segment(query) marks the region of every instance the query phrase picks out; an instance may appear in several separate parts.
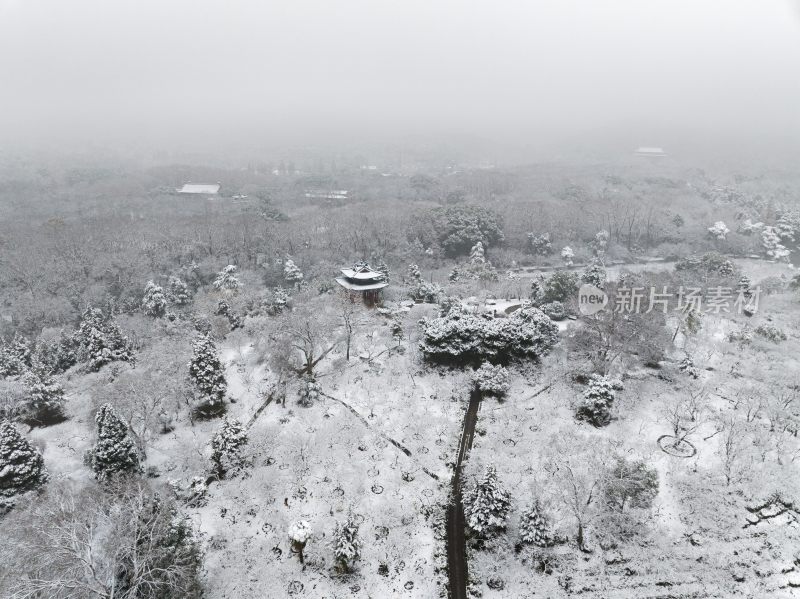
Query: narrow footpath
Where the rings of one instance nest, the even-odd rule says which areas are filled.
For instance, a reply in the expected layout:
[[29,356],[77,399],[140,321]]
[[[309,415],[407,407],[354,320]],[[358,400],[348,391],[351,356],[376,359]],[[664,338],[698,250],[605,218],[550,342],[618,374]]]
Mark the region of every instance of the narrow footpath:
[[449,599],[467,599],[468,570],[466,552],[465,529],[465,519],[462,500],[461,477],[462,463],[472,447],[481,399],[481,393],[474,389],[470,396],[469,404],[465,415],[460,444],[452,479],[452,497],[447,513],[447,551],[449,586]]

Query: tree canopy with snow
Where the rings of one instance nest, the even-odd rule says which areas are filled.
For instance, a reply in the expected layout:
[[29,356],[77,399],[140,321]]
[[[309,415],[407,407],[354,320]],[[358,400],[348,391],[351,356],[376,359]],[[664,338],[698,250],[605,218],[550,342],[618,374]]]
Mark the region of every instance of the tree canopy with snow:
[[214,475],[221,480],[232,470],[239,469],[245,465],[243,451],[248,442],[247,432],[239,420],[225,417],[211,441],[211,459]]
[[97,440],[91,452],[91,465],[97,480],[106,480],[120,474],[129,474],[139,472],[140,468],[140,455],[135,443],[131,437],[127,425],[110,404],[106,403],[101,406],[95,417]]
[[44,484],[48,479],[48,475],[41,453],[32,446],[10,421],[4,419],[0,424],[0,514],[3,509],[3,503],[19,493],[34,489]]
[[145,315],[157,318],[164,316],[167,306],[167,297],[161,287],[150,280],[146,284],[142,301],[142,310]]
[[227,385],[224,368],[219,358],[215,344],[209,334],[201,334],[195,340],[192,347],[193,354],[189,366],[189,376],[200,395],[201,403],[206,404],[211,408],[222,405],[227,389]]
[[234,265],[227,265],[217,275],[213,283],[213,287],[217,290],[222,291],[235,292],[242,286],[236,275],[238,268]]
[[474,532],[481,536],[486,536],[495,531],[505,529],[507,517],[510,507],[510,497],[508,491],[502,487],[497,478],[496,469],[490,465],[486,470],[482,478],[476,482],[474,486],[464,494],[464,510],[467,526]]

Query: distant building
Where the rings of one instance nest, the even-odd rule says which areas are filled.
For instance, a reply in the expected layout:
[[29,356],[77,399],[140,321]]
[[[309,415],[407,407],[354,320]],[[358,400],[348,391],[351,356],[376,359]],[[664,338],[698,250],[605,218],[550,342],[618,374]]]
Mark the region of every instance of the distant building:
[[340,269],[343,276],[336,278],[336,282],[342,287],[349,292],[351,298],[355,296],[360,295],[365,304],[370,305],[377,303],[380,297],[380,291],[388,285],[382,272],[373,270],[366,261],[360,261],[351,268]]
[[349,199],[349,190],[331,190],[307,189],[304,193],[305,197],[309,199],[343,200]]
[[650,157],[664,157],[667,155],[662,148],[658,147],[639,147],[635,152],[635,156]]
[[211,184],[201,183],[185,183],[181,188],[177,190],[179,194],[202,195],[218,195],[220,191],[221,185],[220,183]]

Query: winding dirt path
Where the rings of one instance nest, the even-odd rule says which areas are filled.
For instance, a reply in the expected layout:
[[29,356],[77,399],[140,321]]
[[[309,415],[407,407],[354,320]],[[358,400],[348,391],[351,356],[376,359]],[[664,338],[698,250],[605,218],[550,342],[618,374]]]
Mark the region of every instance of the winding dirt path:
[[463,462],[472,447],[479,408],[482,396],[479,391],[473,389],[465,416],[456,464],[453,472],[452,483],[452,495],[446,518],[447,536],[447,555],[450,599],[467,599],[468,568],[466,555],[465,520],[462,500],[461,479],[461,470]]

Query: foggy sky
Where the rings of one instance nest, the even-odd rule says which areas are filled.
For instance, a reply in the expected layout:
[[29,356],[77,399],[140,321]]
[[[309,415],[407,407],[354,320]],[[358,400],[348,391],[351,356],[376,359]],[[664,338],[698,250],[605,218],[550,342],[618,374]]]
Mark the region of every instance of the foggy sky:
[[241,142],[257,144],[266,139],[328,141],[341,136],[374,140],[412,134],[473,135],[518,143],[580,139],[584,136],[615,136],[656,145],[680,135],[697,142],[795,144],[800,138],[800,3],[795,0],[401,0],[68,0],[0,0],[0,147],[23,142],[59,140],[146,141],[153,144]]

